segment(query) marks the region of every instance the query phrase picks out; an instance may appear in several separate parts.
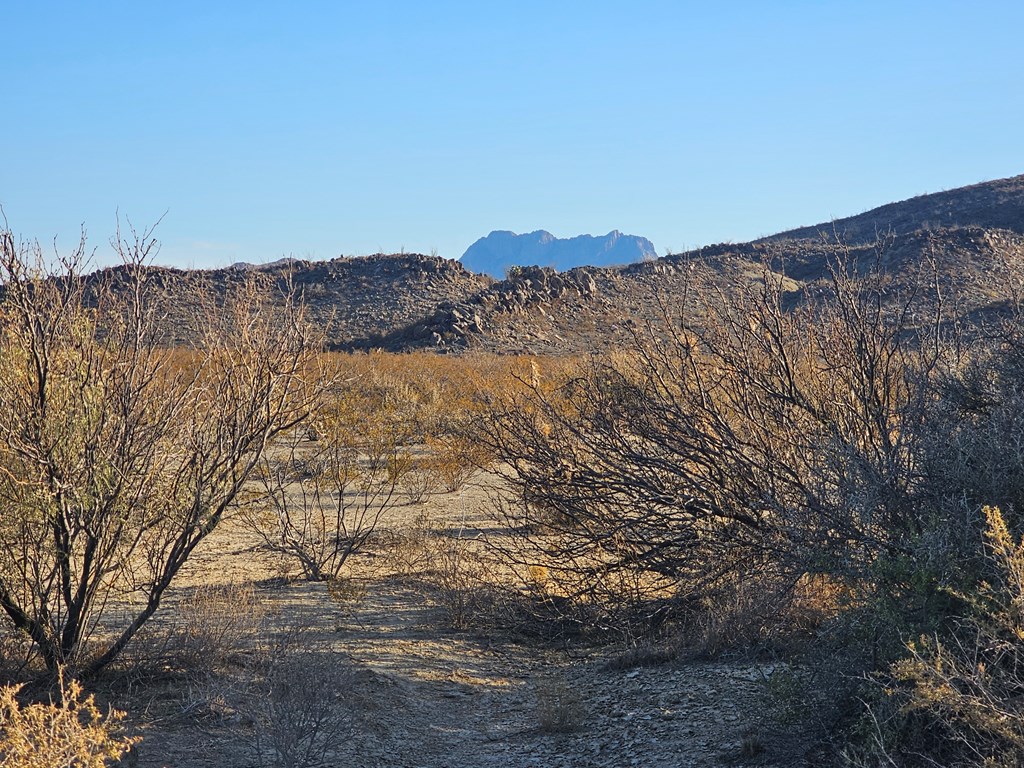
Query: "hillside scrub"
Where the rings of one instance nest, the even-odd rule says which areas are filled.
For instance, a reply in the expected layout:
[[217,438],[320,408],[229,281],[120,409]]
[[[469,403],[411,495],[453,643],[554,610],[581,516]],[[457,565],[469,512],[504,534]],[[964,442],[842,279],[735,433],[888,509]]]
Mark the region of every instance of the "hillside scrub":
[[371,548],[374,538],[385,534],[390,520],[401,506],[423,503],[429,494],[458,492],[474,474],[494,461],[478,433],[487,414],[487,399],[504,399],[521,387],[526,372],[561,369],[565,362],[488,356],[443,357],[433,354],[327,354],[318,357],[322,386],[311,406],[311,413],[302,430],[285,435],[261,458],[253,487],[246,494],[241,520],[262,541],[262,549],[298,566],[304,578],[315,581],[338,579],[352,555]]
[[[958,328],[947,322],[943,292],[923,266],[915,291],[895,292],[881,260],[857,264],[841,247],[832,251],[828,290],[792,296],[767,265],[761,280],[736,280],[726,288],[722,277],[695,264],[673,339],[638,331],[633,348],[596,359],[566,379],[530,383],[485,421],[485,440],[517,499],[500,504],[513,541],[502,546],[503,555],[526,572],[544,572],[547,592],[580,621],[636,636],[637,621],[652,626],[672,616],[694,628],[716,623],[746,628],[733,638],[755,643],[774,633],[825,629],[843,649],[849,676],[873,670],[920,681],[903,706],[921,708],[942,684],[924,674],[928,661],[948,670],[956,659],[974,658],[992,643],[984,631],[950,634],[956,626],[989,627],[1001,614],[976,614],[979,583],[1000,583],[982,532],[982,506],[1002,507],[1008,536],[1020,536],[1024,463],[1020,442],[1024,347],[1019,313],[983,327]],[[822,589],[816,626],[806,624],[809,584]],[[955,738],[974,740],[962,727],[967,706],[948,720]],[[938,640],[908,647],[907,640],[923,634]],[[731,608],[742,612],[738,623],[721,614]]]
[[386,516],[402,501],[399,486],[414,467],[409,445],[409,425],[390,407],[370,403],[348,388],[342,392],[326,390],[315,404],[304,434],[295,432],[264,456],[257,471],[258,487],[243,509],[242,521],[263,542],[263,549],[296,562],[307,579],[317,581],[337,579],[350,556],[361,550],[375,533]]
[[[294,297],[271,301],[258,273],[221,295],[200,294],[194,345],[170,349],[158,332],[157,287],[143,267],[154,245],[148,234],[119,242],[124,268],[83,278],[84,245],[53,269],[38,249],[4,233],[0,280],[0,606],[8,625],[30,641],[49,673],[96,674],[111,664],[144,626],[197,546],[235,512],[258,547],[285,558],[337,596],[354,554],[407,545],[416,581],[459,630],[516,626],[527,636],[564,639],[570,630],[626,641],[636,661],[675,658],[688,643],[711,655],[736,645],[790,654],[792,636],[808,639],[838,684],[816,696],[864,700],[863,717],[840,719],[849,708],[816,706],[820,719],[848,726],[840,750],[851,765],[1010,765],[1021,747],[1019,703],[1024,518],[1024,323],[1010,284],[1009,313],[983,327],[951,324],[944,289],[924,265],[913,290],[896,289],[882,262],[858,263],[841,247],[832,251],[828,285],[796,293],[774,262],[758,276],[693,266],[670,327],[637,328],[630,347],[584,359],[324,353]],[[388,516],[435,493],[455,492],[483,469],[497,517],[465,537],[424,523],[404,540]],[[200,636],[171,624],[166,668],[234,658],[235,639]],[[558,687],[540,691],[547,731],[573,730],[582,720]],[[264,689],[301,708],[314,700],[284,684],[301,676],[286,669],[280,681],[268,675]],[[269,710],[253,716],[270,738],[281,724]],[[316,717],[336,716],[333,693],[313,710]],[[266,741],[260,759],[293,748]],[[321,740],[303,746],[329,754]]]
[[281,312],[268,312],[261,287],[250,280],[196,318],[202,341],[187,351],[166,349],[157,333],[159,288],[148,280],[145,265],[156,244],[148,232],[115,241],[124,268],[83,278],[85,243],[51,267],[37,243],[18,243],[9,230],[0,234],[0,607],[14,628],[30,638],[50,674],[64,668],[91,675],[111,663],[159,608],[162,597],[197,545],[218,526],[274,437],[305,420],[316,378],[309,375],[319,343],[303,323],[301,306],[285,299]]
[[1024,681],[1024,541],[1010,533],[1001,509],[985,506],[983,512],[987,580],[976,581],[960,598],[970,607],[942,633],[924,634],[906,644],[906,655],[877,677],[879,686],[868,699],[869,710],[859,724],[861,739],[846,749],[850,761],[860,765],[891,764],[913,766],[943,765],[954,766],[1017,766],[1024,751],[1024,718],[1019,707]]
[[926,417],[941,351],[918,332],[912,304],[885,295],[884,276],[879,272],[858,279],[847,265],[836,263],[830,295],[811,297],[789,311],[781,284],[768,278],[727,295],[709,276],[696,276],[681,313],[701,322],[682,326],[673,340],[637,337],[635,348],[596,361],[556,389],[537,386],[504,407],[486,432],[489,445],[508,468],[507,478],[519,491],[520,503],[506,508],[513,528],[536,533],[545,543],[533,551],[547,571],[560,574],[568,592],[601,602],[596,590],[641,582],[677,597],[699,596],[736,577],[794,585],[807,573],[826,573],[851,583],[864,579],[879,557],[905,555],[928,524],[920,503]]

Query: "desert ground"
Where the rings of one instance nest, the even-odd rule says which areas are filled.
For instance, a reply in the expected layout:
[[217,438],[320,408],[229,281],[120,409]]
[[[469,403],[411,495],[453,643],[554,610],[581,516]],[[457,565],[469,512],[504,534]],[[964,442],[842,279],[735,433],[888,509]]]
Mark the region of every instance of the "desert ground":
[[128,711],[133,730],[143,738],[134,755],[139,767],[258,766],[256,722],[237,701],[255,643],[270,643],[289,634],[290,653],[326,673],[321,679],[304,679],[317,704],[344,716],[331,723],[341,734],[329,765],[434,768],[453,766],[644,766],[791,765],[763,744],[763,703],[769,681],[784,665],[763,659],[733,658],[714,660],[679,657],[649,664],[641,654],[633,658],[624,646],[525,639],[511,627],[452,628],[451,607],[422,571],[432,568],[423,537],[446,537],[472,548],[492,522],[489,506],[496,478],[477,475],[457,492],[429,494],[421,503],[401,506],[384,522],[389,532],[402,536],[389,552],[367,551],[353,559],[340,587],[295,578],[280,559],[263,554],[251,531],[236,519],[227,521],[196,551],[148,636],[165,638],[177,621],[189,624],[190,642],[225,660],[200,672],[145,676],[131,664],[111,682],[110,701]]

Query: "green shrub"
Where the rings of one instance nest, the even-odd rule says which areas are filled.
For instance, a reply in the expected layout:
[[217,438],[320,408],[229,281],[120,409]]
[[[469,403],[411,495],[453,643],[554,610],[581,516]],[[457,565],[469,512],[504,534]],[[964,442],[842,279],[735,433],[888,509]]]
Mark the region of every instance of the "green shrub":
[[954,623],[949,631],[924,635],[907,645],[906,656],[892,665],[880,693],[859,728],[859,746],[847,752],[856,765],[1017,766],[1024,752],[1024,714],[1021,710],[1021,698],[1024,693],[1024,541],[1012,535],[999,508],[984,507],[984,532],[990,579],[977,584],[970,592],[959,596],[968,607],[966,615]]

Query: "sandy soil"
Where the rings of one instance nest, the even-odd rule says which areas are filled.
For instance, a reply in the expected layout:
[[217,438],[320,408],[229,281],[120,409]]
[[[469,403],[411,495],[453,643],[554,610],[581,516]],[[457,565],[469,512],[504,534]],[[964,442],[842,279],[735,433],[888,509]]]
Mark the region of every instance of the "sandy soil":
[[[412,578],[397,578],[379,558],[360,558],[346,594],[331,593],[326,584],[280,579],[280,564],[259,552],[253,535],[231,520],[209,537],[181,577],[160,618],[166,624],[191,606],[189,595],[215,584],[243,586],[257,607],[263,637],[277,637],[289,627],[301,627],[296,643],[330,669],[346,669],[340,687],[324,698],[345,713],[342,744],[327,765],[426,768],[465,766],[648,766],[791,765],[798,761],[773,762],[759,746],[758,717],[764,682],[777,669],[774,664],[747,662],[671,662],[645,668],[611,663],[615,650],[532,647],[501,631],[454,631],[428,587]],[[252,746],[258,725],[238,706],[240,670],[245,669],[251,652],[242,648],[238,665],[204,677],[149,679],[115,685],[114,704],[127,708],[143,740],[132,760],[144,768],[218,766],[237,768],[260,765]],[[485,524],[487,495],[477,483],[458,493],[431,496],[425,508],[408,505],[389,524],[401,527],[426,511],[437,528],[459,530]]]

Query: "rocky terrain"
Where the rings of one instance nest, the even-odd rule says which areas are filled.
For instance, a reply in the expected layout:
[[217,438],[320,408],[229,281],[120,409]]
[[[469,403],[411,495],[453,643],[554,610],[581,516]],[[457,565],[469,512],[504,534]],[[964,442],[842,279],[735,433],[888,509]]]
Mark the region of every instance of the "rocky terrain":
[[815,239],[822,233],[837,234],[846,242],[865,244],[890,231],[897,235],[906,235],[919,230],[927,231],[960,227],[979,227],[987,229],[1003,229],[1024,234],[1024,174],[936,193],[921,195],[904,201],[888,204],[854,216],[787,231],[762,239],[762,242]]
[[284,261],[258,267],[244,265],[201,273],[154,268],[154,277],[166,294],[166,325],[175,341],[189,336],[186,319],[194,308],[197,284],[204,283],[219,296],[254,271],[284,290],[289,283],[302,293],[312,320],[325,328],[330,348],[347,351],[428,349],[449,353],[476,349],[502,353],[572,354],[629,344],[637,331],[660,333],[680,312],[680,299],[689,284],[692,266],[711,267],[727,290],[739,280],[759,280],[766,269],[774,272],[794,301],[825,286],[828,263],[839,256],[861,268],[877,264],[890,275],[892,297],[908,295],[923,285],[939,288],[948,307],[962,315],[1003,310],[1016,289],[1012,281],[1024,262],[1024,175],[894,203],[853,217],[786,232],[749,243],[716,245],[615,267],[584,266],[560,272],[550,267],[516,267],[502,280],[470,272],[462,262],[415,254],[377,255],[320,262]]
[[[368,349],[382,346],[385,338],[421,319],[435,307],[469,300],[496,282],[487,276],[470,274],[459,262],[434,256],[414,254],[378,255],[361,257],[342,257],[327,261],[282,260],[266,265],[238,264],[223,270],[189,271],[159,267],[150,267],[149,280],[163,296],[162,309],[166,334],[172,342],[188,341],[195,336],[194,320],[201,297],[219,304],[229,292],[253,276],[271,285],[277,294],[293,289],[303,298],[310,320],[324,328],[332,347],[346,349]],[[119,267],[104,271],[117,279],[124,268]]]
[[[822,289],[828,278],[826,263],[838,253],[836,242],[808,239],[715,246],[618,268],[581,267],[560,274],[551,269],[529,268],[459,301],[440,304],[424,318],[385,337],[380,346],[393,350],[432,348],[444,351],[479,349],[502,353],[582,353],[629,344],[637,333],[661,333],[680,313],[680,300],[691,280],[691,266],[709,266],[721,277],[726,289],[741,280],[760,280],[766,268],[775,274],[796,302],[806,293]],[[1012,290],[1009,280],[1024,263],[1024,236],[1014,231],[967,226],[931,231],[920,230],[879,243],[857,244],[839,247],[844,257],[863,267],[876,263],[891,276],[891,296],[908,296],[922,285],[938,286],[963,315],[1002,308]]]

